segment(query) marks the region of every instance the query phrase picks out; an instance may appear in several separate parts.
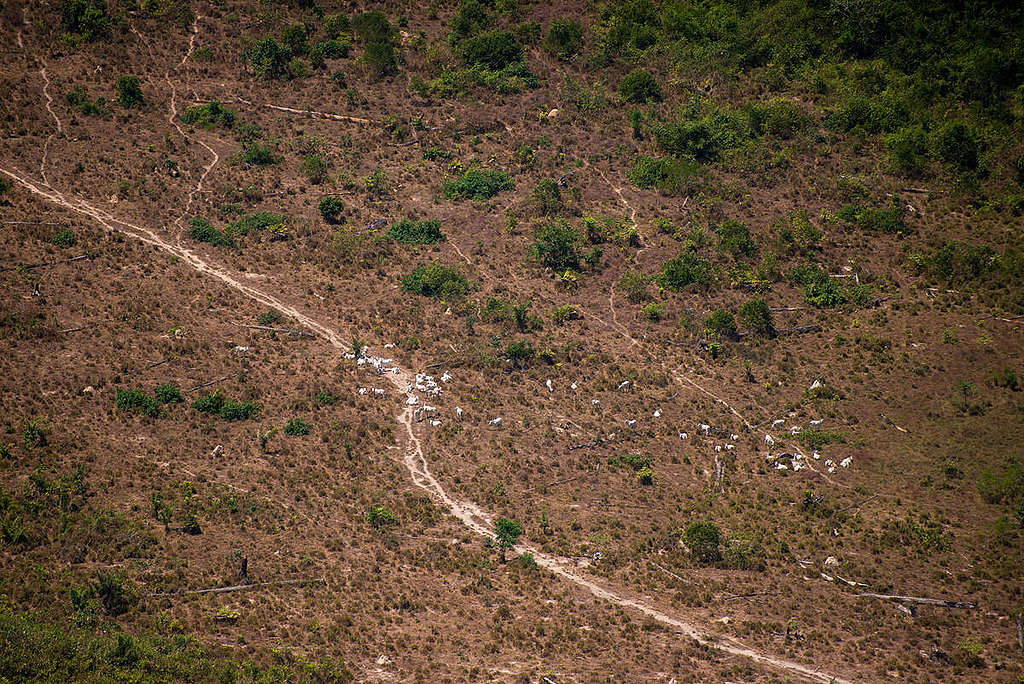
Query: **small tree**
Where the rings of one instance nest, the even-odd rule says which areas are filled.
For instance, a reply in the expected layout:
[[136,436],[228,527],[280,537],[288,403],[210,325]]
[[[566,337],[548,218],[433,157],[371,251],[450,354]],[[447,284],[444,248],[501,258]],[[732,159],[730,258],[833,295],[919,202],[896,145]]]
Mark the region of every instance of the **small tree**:
[[119,77],[116,84],[116,89],[117,101],[122,107],[130,109],[144,106],[144,100],[139,79],[131,75]]
[[495,536],[498,547],[501,553],[502,562],[506,561],[506,551],[514,547],[518,542],[519,537],[522,533],[522,527],[520,523],[506,518],[499,518],[495,524]]
[[720,544],[721,534],[717,525],[711,522],[702,521],[690,524],[684,534],[683,541],[690,550],[695,560],[702,563],[713,563],[721,559]]
[[775,335],[775,329],[772,314],[767,304],[763,298],[755,298],[745,303],[741,308],[739,312],[741,320],[751,331],[771,337]]

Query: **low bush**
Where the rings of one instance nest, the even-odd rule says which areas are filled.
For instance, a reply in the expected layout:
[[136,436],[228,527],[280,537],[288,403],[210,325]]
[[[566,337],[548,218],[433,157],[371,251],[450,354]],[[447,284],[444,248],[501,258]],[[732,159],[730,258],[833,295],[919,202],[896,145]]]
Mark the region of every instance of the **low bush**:
[[469,169],[461,177],[447,181],[444,185],[443,191],[445,198],[450,200],[465,199],[484,200],[489,199],[501,192],[514,189],[515,183],[504,170],[482,171],[475,169]]
[[270,79],[283,78],[287,73],[287,65],[292,56],[288,49],[279,44],[275,38],[268,36],[256,42],[245,54],[245,59],[251,66],[256,75]]
[[534,243],[531,247],[532,256],[544,267],[557,271],[579,268],[584,242],[584,238],[580,231],[572,227],[567,221],[559,220],[542,225],[536,230]]
[[460,58],[466,66],[481,66],[493,71],[499,71],[507,67],[523,61],[523,55],[522,48],[511,33],[503,31],[492,31],[469,37],[462,41],[457,48],[457,52]]
[[330,223],[336,223],[344,207],[341,199],[334,196],[322,197],[318,204],[318,209],[325,222]]
[[440,221],[436,219],[418,220],[407,218],[392,225],[387,234],[389,238],[403,244],[417,245],[422,244],[431,244],[445,241],[446,237],[440,230]]
[[105,98],[101,96],[94,101],[90,98],[84,88],[76,87],[66,93],[65,99],[69,106],[76,107],[83,115],[90,116],[101,116],[107,113]]
[[244,145],[239,159],[246,164],[258,166],[266,166],[276,164],[283,161],[283,157],[275,153],[272,147],[268,144],[262,144],[254,141]]
[[382,505],[374,505],[369,508],[366,515],[366,520],[373,528],[378,529],[398,524],[398,519],[393,512]]
[[837,212],[838,218],[863,230],[893,234],[905,230],[904,216],[902,208],[896,205],[888,209],[877,210],[862,207],[858,205],[853,204],[845,206]]
[[241,218],[229,224],[226,232],[231,236],[243,236],[253,231],[261,231],[274,228],[288,223],[288,216],[264,212],[257,212]]
[[749,256],[753,255],[756,249],[748,227],[739,220],[727,219],[711,227],[718,237],[720,247],[734,257]]
[[698,171],[699,167],[695,162],[683,159],[667,158],[660,158],[640,155],[636,159],[628,175],[630,182],[640,188],[647,189],[656,188],[667,194],[680,194],[689,188]]
[[310,423],[299,417],[295,417],[288,422],[285,426],[284,431],[285,434],[291,436],[304,436],[310,434],[312,427]]
[[197,217],[190,220],[190,236],[195,240],[208,243],[217,246],[225,246],[234,247],[236,244],[232,238],[219,229],[215,227],[207,220],[203,218]]
[[692,523],[687,527],[683,535],[683,542],[689,549],[694,559],[700,563],[715,563],[721,559],[720,545],[721,541],[721,534],[717,525],[712,522],[701,521]]
[[583,45],[583,27],[578,23],[570,19],[556,19],[552,23],[544,42],[545,49],[560,60],[567,61],[580,52]]
[[163,415],[164,409],[159,401],[140,390],[118,390],[116,397],[116,407],[120,410],[136,413],[153,418],[158,418]]
[[230,129],[234,125],[236,118],[236,112],[216,101],[205,104],[189,106],[182,116],[182,120],[186,123],[200,126],[209,129],[213,129],[219,126]]
[[914,176],[920,176],[926,168],[929,161],[929,147],[927,134],[919,127],[908,127],[887,135],[885,139],[887,151],[887,160],[897,171]]
[[787,139],[807,129],[813,120],[794,103],[788,100],[778,99],[765,103],[758,103],[750,106],[747,110],[752,131],[758,135],[767,134]]
[[724,310],[716,310],[709,315],[705,322],[705,331],[710,334],[728,338],[735,337],[738,331],[736,320],[732,313]]
[[625,76],[620,83],[619,92],[626,101],[639,104],[662,101],[663,95],[660,85],[653,75],[649,71],[642,69],[636,69]]
[[619,282],[619,286],[626,294],[627,299],[631,302],[639,304],[650,299],[649,286],[651,282],[651,276],[645,273],[639,271],[627,270],[623,275]]
[[982,146],[981,139],[972,127],[962,122],[948,122],[932,133],[931,144],[934,155],[939,160],[961,172],[973,170],[978,167]]
[[466,278],[453,269],[436,263],[418,267],[408,275],[402,278],[401,285],[404,291],[443,299],[449,301],[459,299],[469,292],[469,284]]
[[711,265],[709,261],[699,256],[694,251],[684,251],[678,256],[668,261],[663,265],[660,273],[656,276],[656,280],[665,288],[676,291],[680,291],[690,285],[697,285],[703,287],[709,286],[712,281]]
[[657,141],[664,151],[675,156],[695,159],[703,163],[715,161],[723,151],[739,147],[749,139],[750,135],[747,125],[740,116],[732,112],[716,111],[699,118],[664,124],[656,127],[654,133]]
[[74,232],[68,227],[57,232],[51,240],[51,243],[56,246],[65,247],[71,247],[77,245],[77,238]]
[[807,448],[814,449],[830,444],[837,443],[845,443],[845,436],[841,433],[824,431],[813,429],[809,429],[801,431],[797,436],[797,440]]
[[94,41],[107,36],[112,22],[110,18],[105,0],[64,0],[61,4],[61,18],[66,32],[72,36],[78,37],[88,42]]
[[184,401],[183,395],[179,386],[171,383],[160,385],[155,387],[154,392],[156,399],[163,404],[180,403]]
[[200,412],[218,416],[224,420],[233,421],[244,420],[254,417],[261,409],[261,404],[249,401],[240,402],[226,399],[220,389],[210,394],[197,398],[193,403],[193,408]]
[[744,325],[752,332],[763,335],[770,336],[774,336],[775,332],[773,317],[769,307],[763,298],[755,298],[748,301],[742,305],[739,311],[739,316]]
[[125,108],[141,108],[144,104],[144,99],[139,79],[131,75],[127,75],[118,77],[115,88],[117,100],[120,105]]

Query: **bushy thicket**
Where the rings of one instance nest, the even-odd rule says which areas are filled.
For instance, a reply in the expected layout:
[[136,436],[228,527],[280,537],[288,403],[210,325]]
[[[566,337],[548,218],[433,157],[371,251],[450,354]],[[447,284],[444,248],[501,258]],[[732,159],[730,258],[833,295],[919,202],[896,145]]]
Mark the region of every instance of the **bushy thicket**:
[[401,279],[402,290],[426,296],[436,297],[449,301],[459,299],[469,292],[468,280],[454,269],[436,263],[418,267]]
[[469,199],[482,200],[489,199],[500,192],[514,189],[515,183],[508,174],[500,170],[488,171],[481,171],[477,169],[469,169],[461,177],[447,181],[444,185],[443,192],[446,199]]
[[441,232],[439,220],[435,219],[418,220],[407,218],[392,225],[388,232],[388,238],[404,244],[430,244],[445,241],[447,237]]

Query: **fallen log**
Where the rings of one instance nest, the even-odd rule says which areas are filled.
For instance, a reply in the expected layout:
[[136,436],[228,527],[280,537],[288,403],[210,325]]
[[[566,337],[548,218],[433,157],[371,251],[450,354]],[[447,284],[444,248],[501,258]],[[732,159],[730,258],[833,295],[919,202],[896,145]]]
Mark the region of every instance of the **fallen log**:
[[240,376],[244,376],[245,371],[240,371],[240,372],[232,374],[197,385],[185,391],[190,392],[236,377]]
[[937,599],[897,595],[892,595],[869,593],[862,593],[854,595],[858,598],[870,598],[908,602],[930,605],[937,605],[952,608],[963,608],[972,609],[977,608],[978,603],[974,602],[953,601],[942,599]]
[[89,258],[89,255],[81,255],[79,256],[62,260],[50,262],[42,262],[34,264],[20,265],[4,267],[0,268],[0,272],[15,270],[28,270],[74,262]]

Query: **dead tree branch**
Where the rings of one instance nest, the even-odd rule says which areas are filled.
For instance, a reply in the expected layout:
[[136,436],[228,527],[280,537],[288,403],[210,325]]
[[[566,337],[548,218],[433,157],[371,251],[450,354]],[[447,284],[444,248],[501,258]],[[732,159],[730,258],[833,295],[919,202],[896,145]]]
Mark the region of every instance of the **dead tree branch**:
[[170,597],[188,595],[195,595],[213,593],[221,593],[245,590],[271,586],[279,586],[300,584],[307,583],[326,583],[325,578],[307,578],[254,583],[212,588],[199,590],[189,590],[177,592],[147,594],[148,597]]
[[74,262],[90,258],[90,255],[82,255],[72,258],[50,262],[42,262],[34,264],[20,265],[4,267],[0,268],[0,272],[15,270],[30,270],[45,267]]
[[257,330],[285,334],[293,336],[306,336],[312,338],[316,336],[311,333],[297,329],[276,328],[267,326],[240,324],[242,327]]
[[186,392],[190,392],[236,377],[240,377],[245,375],[245,371],[242,371],[232,374],[203,383],[186,390]]

